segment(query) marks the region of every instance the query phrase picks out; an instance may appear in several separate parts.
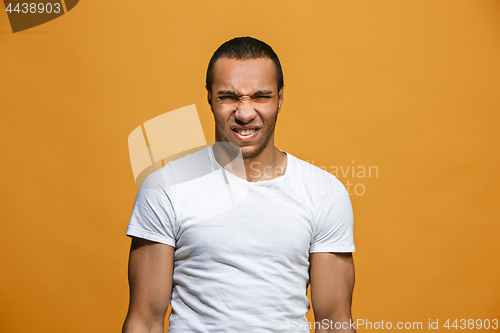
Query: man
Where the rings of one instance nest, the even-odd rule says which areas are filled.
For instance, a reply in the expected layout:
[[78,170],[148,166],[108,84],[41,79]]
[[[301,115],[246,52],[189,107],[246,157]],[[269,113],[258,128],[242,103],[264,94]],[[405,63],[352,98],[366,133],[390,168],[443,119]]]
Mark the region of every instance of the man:
[[349,195],[340,181],[331,174],[274,147],[274,129],[284,98],[283,74],[278,58],[270,46],[251,37],[234,38],[220,46],[211,59],[207,72],[207,96],[215,121],[217,143],[168,164],[148,177],[139,190],[127,231],[132,240],[129,263],[130,305],[122,332],[163,332],[167,306],[173,305],[168,332],[310,332],[305,315],[309,308],[306,292],[310,282],[316,332],[355,332],[350,324],[352,291],[354,286],[353,245],[353,216]]

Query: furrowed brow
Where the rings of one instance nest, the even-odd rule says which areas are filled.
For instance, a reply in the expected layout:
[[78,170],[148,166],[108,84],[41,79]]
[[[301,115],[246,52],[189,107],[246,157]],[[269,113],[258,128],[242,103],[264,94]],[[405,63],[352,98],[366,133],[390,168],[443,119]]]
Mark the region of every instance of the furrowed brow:
[[220,95],[228,95],[237,96],[235,92],[234,91],[226,90],[221,90],[223,91],[218,91],[217,94]]
[[[270,95],[274,92],[267,90],[260,90],[251,95],[252,97],[255,96]],[[234,91],[226,90],[222,90],[217,92],[217,95],[229,95],[239,97]]]
[[273,93],[272,91],[266,90],[260,90],[256,92],[252,95],[254,96],[259,95],[269,95]]

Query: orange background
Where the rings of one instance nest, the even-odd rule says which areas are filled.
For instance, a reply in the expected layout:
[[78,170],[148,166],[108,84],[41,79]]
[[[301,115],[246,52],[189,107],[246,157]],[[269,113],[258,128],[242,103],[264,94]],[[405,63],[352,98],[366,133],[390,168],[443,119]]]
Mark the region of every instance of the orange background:
[[277,125],[276,146],[314,164],[325,166],[378,166],[378,177],[364,178],[338,175],[344,183],[363,184],[366,193],[351,196],[355,215],[356,283],[353,304],[353,317],[375,322],[422,321],[456,319],[500,319],[499,205],[500,45],[500,2],[496,0],[432,1],[281,1],[237,2],[167,1],[157,2],[81,1],[69,14],[35,28],[12,35],[5,11],[0,13],[0,94],[2,158],[2,223],[0,237],[0,332],[119,332],[128,307],[127,263],[130,240],[124,235],[137,189],[132,175],[127,146],[128,134],[142,123],[162,113],[196,103],[207,141],[214,141],[213,118],[205,99],[204,80],[209,58],[221,43],[236,36],[250,35],[268,42],[280,56],[285,74],[285,100]]

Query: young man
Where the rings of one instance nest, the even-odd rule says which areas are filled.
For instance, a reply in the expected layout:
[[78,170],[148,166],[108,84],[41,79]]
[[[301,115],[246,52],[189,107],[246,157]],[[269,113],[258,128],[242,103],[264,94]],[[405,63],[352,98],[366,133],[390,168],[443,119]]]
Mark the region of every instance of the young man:
[[309,308],[306,292],[310,282],[316,332],[355,332],[350,324],[352,291],[354,286],[353,245],[353,213],[348,193],[340,181],[331,174],[274,147],[274,130],[284,97],[283,74],[278,58],[270,46],[250,37],[234,38],[220,46],[211,59],[207,72],[207,97],[216,123],[216,144],[172,162],[149,176],[139,189],[127,231],[132,240],[129,264],[130,306],[122,332],[163,332],[165,315],[169,304],[173,305],[168,332],[310,332],[305,315]]

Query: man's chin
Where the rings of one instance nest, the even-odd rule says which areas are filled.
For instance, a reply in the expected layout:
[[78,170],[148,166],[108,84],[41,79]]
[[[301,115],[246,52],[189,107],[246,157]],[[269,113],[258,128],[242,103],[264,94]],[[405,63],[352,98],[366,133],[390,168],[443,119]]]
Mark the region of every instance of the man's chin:
[[[240,141],[234,140],[226,135],[225,136],[225,140],[226,144],[224,145],[226,150],[231,150],[236,149],[240,151],[243,159],[249,159],[257,157],[264,149],[268,143],[262,144],[262,142],[258,143],[254,140],[244,143]],[[260,141],[262,140],[257,140]]]
[[261,146],[263,145],[256,147],[240,147],[243,159],[249,159],[257,157],[263,150],[265,146]]
[[249,159],[253,158],[257,156],[262,152],[263,148],[251,146],[240,146],[233,142],[229,142],[218,142],[214,143],[216,149],[221,149],[229,156],[233,156],[239,155],[240,151],[243,159]]

